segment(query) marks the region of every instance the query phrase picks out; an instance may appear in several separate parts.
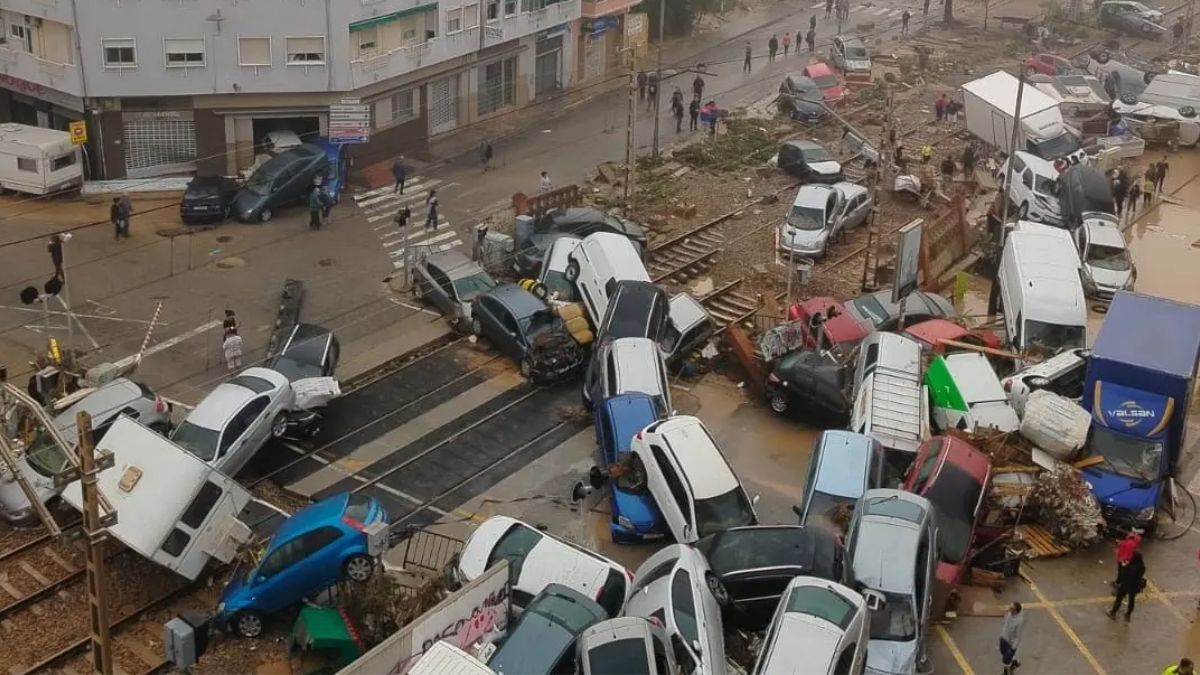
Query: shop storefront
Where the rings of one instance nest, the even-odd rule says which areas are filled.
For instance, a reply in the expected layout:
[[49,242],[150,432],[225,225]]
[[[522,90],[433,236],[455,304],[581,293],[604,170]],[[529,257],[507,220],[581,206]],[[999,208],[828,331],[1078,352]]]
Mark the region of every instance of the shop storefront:
[[32,82],[6,74],[0,73],[0,121],[13,122],[34,126],[64,130],[68,129],[69,122],[83,119],[83,102],[81,98]]
[[554,28],[548,29],[537,34],[535,42],[535,69],[534,92],[536,96],[556,92],[564,87],[563,68],[563,54],[564,34],[568,29],[568,25],[564,24]]
[[132,178],[152,177],[165,174],[194,170],[197,154],[195,114],[190,110],[155,110],[151,111],[122,111],[121,116],[126,176]]
[[578,53],[580,54],[579,75],[580,81],[589,81],[603,76],[611,70],[615,70],[620,67],[620,51],[623,41],[624,15],[581,20]]

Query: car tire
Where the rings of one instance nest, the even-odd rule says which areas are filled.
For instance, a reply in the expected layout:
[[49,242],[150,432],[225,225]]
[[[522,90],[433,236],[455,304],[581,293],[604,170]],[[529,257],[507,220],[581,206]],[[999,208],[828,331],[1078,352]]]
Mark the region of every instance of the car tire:
[[784,414],[788,412],[789,406],[787,399],[784,395],[776,393],[778,394],[772,394],[769,399],[769,405],[772,411],[778,414]]
[[262,223],[266,223],[270,221],[273,215],[273,213],[270,208],[264,208],[259,215],[259,221]]
[[279,412],[273,419],[271,423],[271,433],[272,437],[278,439],[283,437],[287,431],[287,414],[284,412]]
[[719,604],[723,606],[729,604],[729,597],[727,592],[720,580],[713,574],[706,574],[706,584],[712,594]]
[[244,610],[237,613],[234,617],[231,624],[235,632],[242,637],[253,639],[261,636],[265,626],[264,618],[262,614],[253,610]]
[[481,321],[479,318],[473,317],[471,320],[470,327],[471,333],[476,336],[482,336],[483,332],[483,329]]
[[580,274],[580,268],[579,263],[573,260],[569,262],[565,272],[565,276],[568,282],[575,283]]
[[373,576],[375,569],[375,561],[367,555],[361,554],[353,554],[346,559],[343,563],[343,574],[344,578],[357,583],[362,583],[367,581]]
[[1018,220],[1026,220],[1028,216],[1029,210],[1029,206],[1028,202],[1023,202],[1018,211]]

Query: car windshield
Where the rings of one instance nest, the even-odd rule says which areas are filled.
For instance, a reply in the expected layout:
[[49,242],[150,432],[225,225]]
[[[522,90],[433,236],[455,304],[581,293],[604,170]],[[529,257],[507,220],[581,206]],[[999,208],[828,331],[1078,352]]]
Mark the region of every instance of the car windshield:
[[857,313],[869,320],[876,327],[886,322],[889,318],[889,314],[876,297],[872,295],[867,295],[851,301],[852,306],[857,310]]
[[212,461],[215,456],[219,435],[217,431],[196,425],[186,420],[179,425],[171,436],[171,440],[198,458],[204,461]]
[[468,277],[455,279],[452,281],[455,291],[458,295],[461,301],[465,302],[470,300],[480,293],[490,290],[496,286],[496,282],[489,276],[485,274],[478,274]]
[[499,539],[488,557],[487,569],[500,560],[506,560],[510,564],[510,579],[519,579],[524,560],[530,552],[542,539],[544,535],[529,527],[519,523],[511,526]]
[[1084,326],[1054,324],[1028,319],[1025,323],[1025,340],[1027,345],[1036,344],[1056,352],[1061,349],[1080,348],[1084,347],[1085,330]]
[[839,83],[835,75],[829,74],[818,75],[812,78],[818,86],[823,89],[837,86]]
[[259,195],[264,195],[269,194],[274,180],[274,176],[265,171],[257,171],[251,175],[243,185],[244,189]]
[[1142,480],[1149,480],[1158,477],[1163,453],[1163,443],[1130,436],[1093,425],[1087,446],[1090,454],[1100,456],[1107,460],[1107,466],[1121,475]]
[[26,458],[29,465],[40,474],[47,477],[53,477],[67,468],[69,461],[63,448],[53,441],[50,435],[43,429],[39,427],[31,444],[26,454]]
[[723,494],[705,499],[698,499],[694,502],[697,526],[697,536],[701,538],[733,527],[751,525],[756,521],[750,504],[743,490],[738,486]]
[[1093,245],[1088,247],[1087,254],[1087,263],[1098,268],[1113,271],[1127,271],[1131,268],[1132,262],[1128,250],[1123,248],[1101,245]]
[[559,300],[568,301],[574,300],[575,296],[575,288],[572,282],[566,278],[565,273],[557,271],[547,271],[542,278],[542,282],[550,296],[556,296]]
[[794,229],[812,231],[824,229],[824,210],[815,208],[800,206],[794,206],[790,209],[787,219],[787,224]]
[[846,47],[845,51],[847,58],[857,60],[866,60],[868,57],[865,47],[850,45]]
[[531,315],[519,319],[520,326],[526,335],[535,335],[552,329],[555,325],[556,314],[548,310],[540,310]]
[[886,600],[884,608],[879,611],[871,613],[870,639],[893,641],[910,641],[916,638],[917,624],[915,610],[911,597],[894,593],[884,593]]
[[856,611],[856,607],[843,596],[828,589],[818,586],[801,586],[792,591],[787,600],[787,606],[785,611],[802,613],[823,619],[843,629],[848,626]]
[[936,507],[942,561],[956,565],[962,561],[970,547],[975,510],[982,490],[981,484],[973,477],[958,467],[946,462],[942,467],[935,479],[923,495]]
[[627,675],[631,673],[645,673],[652,672],[646,657],[646,649],[644,641],[638,638],[629,638],[613,641],[594,647],[589,650],[587,658],[590,672],[594,675]]
[[1030,141],[1030,145],[1033,146],[1035,154],[1044,159],[1051,160],[1071,154],[1075,152],[1080,148],[1078,140],[1071,133],[1063,133],[1057,137],[1039,142]]
[[803,153],[805,161],[810,163],[815,162],[834,161],[834,159],[825,148],[818,146],[804,148]]
[[1047,196],[1056,197],[1058,193],[1058,181],[1035,173],[1035,179],[1034,188],[1037,193]]

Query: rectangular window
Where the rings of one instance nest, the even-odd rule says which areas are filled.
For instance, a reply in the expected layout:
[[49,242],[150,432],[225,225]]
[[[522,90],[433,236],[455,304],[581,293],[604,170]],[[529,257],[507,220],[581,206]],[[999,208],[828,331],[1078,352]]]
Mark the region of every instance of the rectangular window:
[[452,9],[447,12],[446,34],[451,34],[459,32],[462,30],[462,9]]
[[205,65],[205,46],[203,38],[163,38],[166,67],[201,67]]
[[354,32],[357,40],[357,56],[364,56],[377,53],[378,39],[378,26],[370,26],[370,27]]
[[115,39],[102,39],[104,67],[120,69],[136,67],[136,49],[135,40],[131,38],[119,38]]
[[479,87],[479,114],[488,114],[514,104],[515,100],[516,56],[504,60],[495,62],[482,67],[482,75]]
[[222,488],[214,483],[206,481],[183,514],[181,518],[183,523],[194,530],[199,529],[224,493]]
[[414,90],[408,90],[391,95],[391,117],[393,121],[397,121],[413,117],[415,115],[414,94]]
[[272,54],[271,37],[242,37],[238,36],[238,50],[239,66],[270,66]]
[[504,14],[506,17],[515,15],[517,12],[517,6],[518,8],[517,0],[504,0]]
[[24,24],[14,23],[9,26],[12,45],[17,49],[28,52],[32,51],[32,37],[30,32]]
[[479,23],[479,7],[478,2],[464,6],[463,11],[464,29],[469,30],[478,27]]
[[487,0],[486,7],[486,20],[491,21],[499,19],[499,6],[500,0]]
[[17,157],[17,166],[18,170],[26,172],[37,173],[38,171],[38,160],[33,158],[29,158]]
[[323,65],[325,61],[325,38],[321,35],[311,37],[285,37],[286,63],[290,65]]
[[73,152],[57,157],[52,160],[52,171],[57,171],[71,166],[76,163],[76,154]]

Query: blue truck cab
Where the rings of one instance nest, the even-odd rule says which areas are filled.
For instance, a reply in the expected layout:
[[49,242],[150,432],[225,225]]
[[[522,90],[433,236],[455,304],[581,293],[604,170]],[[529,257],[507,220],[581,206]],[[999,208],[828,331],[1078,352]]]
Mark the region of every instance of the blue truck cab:
[[1111,528],[1122,530],[1138,527],[1150,531],[1156,523],[1155,514],[1164,483],[1174,474],[1182,452],[1188,412],[1200,354],[1200,306],[1128,292],[1118,292],[1114,297],[1095,342],[1086,377],[1082,405],[1093,416],[1086,446],[1086,455],[1102,457],[1102,462],[1083,470]]

